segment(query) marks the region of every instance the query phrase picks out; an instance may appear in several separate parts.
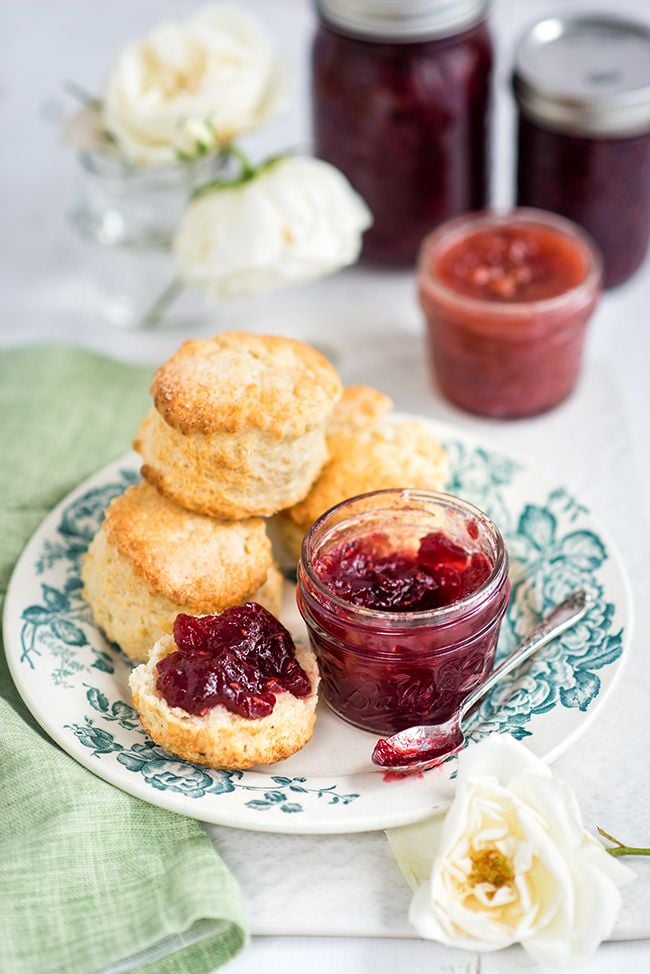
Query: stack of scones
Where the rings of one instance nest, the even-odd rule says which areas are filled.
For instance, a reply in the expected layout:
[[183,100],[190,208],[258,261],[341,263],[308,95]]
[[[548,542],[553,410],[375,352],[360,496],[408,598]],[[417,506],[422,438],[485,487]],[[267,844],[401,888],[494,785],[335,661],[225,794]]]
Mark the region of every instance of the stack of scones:
[[[355,494],[390,487],[443,488],[448,473],[444,451],[427,425],[417,420],[389,420],[390,400],[380,392],[362,386],[343,390],[337,372],[319,352],[304,343],[280,337],[231,332],[207,339],[186,341],[157,371],[152,384],[153,407],[141,423],[134,445],[142,458],[143,481],[113,500],[83,562],[84,594],[99,628],[134,661],[151,663],[134,671],[131,680],[135,704],[147,729],[157,742],[190,760],[223,767],[244,767],[285,757],[308,741],[314,721],[318,672],[310,653],[298,646],[301,662],[313,683],[311,697],[291,700],[284,723],[302,723],[293,748],[264,740],[266,730],[277,738],[277,714],[253,722],[229,713],[193,717],[156,699],[154,661],[175,647],[171,634],[177,614],[212,615],[244,602],[256,601],[278,617],[283,583],[263,519],[273,517],[289,551],[297,558],[303,536],[315,518],[333,505]],[[191,747],[192,732],[206,736],[199,724],[210,718],[217,738],[230,735],[227,760],[222,747]],[[260,746],[238,749],[233,723],[257,725],[255,736]],[[190,727],[189,746],[178,748],[168,730],[174,718]]]

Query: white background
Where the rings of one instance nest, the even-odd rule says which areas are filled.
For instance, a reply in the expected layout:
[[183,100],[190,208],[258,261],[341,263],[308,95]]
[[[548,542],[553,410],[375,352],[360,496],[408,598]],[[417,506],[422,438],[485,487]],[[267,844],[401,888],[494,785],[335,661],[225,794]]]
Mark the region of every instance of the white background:
[[[606,524],[622,552],[631,579],[636,605],[637,629],[627,670],[599,720],[556,766],[556,772],[576,788],[587,826],[601,825],[633,844],[650,845],[650,721],[650,534],[648,530],[650,386],[650,266],[648,262],[631,283],[604,298],[592,323],[582,381],[575,396],[555,412],[533,420],[501,424],[464,415],[442,401],[428,383],[421,326],[412,273],[377,273],[359,268],[291,293],[219,310],[205,333],[232,325],[322,340],[335,349],[344,381],[377,385],[393,397],[398,408],[454,422],[566,483]],[[61,93],[61,82],[68,77],[98,92],[114,51],[129,37],[138,35],[166,16],[183,16],[198,4],[183,0],[1,0],[0,106],[2,207],[0,317],[0,340],[6,344],[40,340],[80,342],[124,359],[155,364],[172,352],[182,336],[175,334],[124,334],[102,323],[97,295],[89,274],[87,252],[68,225],[66,213],[73,200],[77,161],[60,142],[57,126],[71,104]],[[216,844],[241,881],[249,903],[253,932],[328,933],[332,937],[259,937],[228,969],[234,974],[356,972],[517,972],[534,967],[518,949],[480,958],[419,941],[332,935],[408,936],[405,914],[409,899],[380,834],[353,837],[283,838],[213,828]],[[309,142],[308,47],[313,21],[307,0],[239,0],[265,20],[294,70],[292,97],[284,116],[248,143],[255,154]],[[496,202],[510,201],[513,125],[507,78],[513,41],[524,25],[549,11],[585,8],[634,13],[650,22],[650,0],[581,3],[576,0],[495,0],[492,18],[499,56],[494,177]],[[650,970],[650,860],[635,860],[639,881],[624,891],[624,905],[615,936],[649,939],[603,946],[584,972],[595,974],[621,969],[632,973]]]

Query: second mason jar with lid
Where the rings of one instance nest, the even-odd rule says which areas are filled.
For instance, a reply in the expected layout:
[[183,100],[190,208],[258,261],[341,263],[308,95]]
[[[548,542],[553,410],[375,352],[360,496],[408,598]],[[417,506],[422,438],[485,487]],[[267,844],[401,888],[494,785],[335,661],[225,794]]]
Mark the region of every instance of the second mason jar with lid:
[[583,14],[551,17],[535,24],[523,37],[518,48],[513,83],[519,110],[518,205],[554,211],[581,225],[591,234],[604,256],[604,287],[616,286],[629,278],[643,261],[650,241],[650,26],[610,16]]
[[313,46],[313,111],[316,154],[340,168],[369,204],[375,222],[364,238],[364,257],[383,264],[402,265],[413,263],[423,236],[448,217],[485,206],[487,194],[488,132],[492,48],[486,22],[487,0],[316,0],[320,23]]

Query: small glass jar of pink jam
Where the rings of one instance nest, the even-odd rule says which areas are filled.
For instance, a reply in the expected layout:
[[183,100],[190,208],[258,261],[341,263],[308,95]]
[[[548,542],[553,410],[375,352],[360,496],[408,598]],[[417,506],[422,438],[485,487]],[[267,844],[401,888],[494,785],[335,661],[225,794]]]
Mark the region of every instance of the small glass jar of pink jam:
[[509,601],[508,554],[500,531],[481,511],[456,497],[424,490],[395,489],[375,492],[344,501],[317,519],[305,538],[298,570],[298,606],[306,624],[321,673],[320,693],[335,713],[350,723],[377,734],[391,734],[412,725],[443,721],[456,711],[461,701],[492,670],[500,626]]
[[588,235],[571,222],[544,211],[522,208],[502,213],[485,211],[451,220],[432,233],[422,244],[418,265],[418,293],[427,320],[427,334],[432,373],[443,394],[456,405],[476,414],[500,418],[515,418],[539,414],[556,406],[572,392],[579,374],[587,323],[597,303],[601,287],[601,257]]

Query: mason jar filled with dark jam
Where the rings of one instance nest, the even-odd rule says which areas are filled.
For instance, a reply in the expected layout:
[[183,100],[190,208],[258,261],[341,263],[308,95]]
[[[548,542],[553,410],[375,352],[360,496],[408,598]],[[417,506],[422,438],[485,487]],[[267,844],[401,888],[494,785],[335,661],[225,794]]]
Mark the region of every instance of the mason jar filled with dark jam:
[[604,287],[613,287],[626,281],[643,262],[650,240],[650,26],[606,15],[578,15],[571,17],[553,17],[537,23],[523,36],[517,51],[513,84],[519,111],[517,205],[554,211],[583,226],[595,241],[604,257]]
[[364,258],[387,265],[413,264],[422,238],[450,216],[486,206],[489,150],[488,133],[492,47],[486,21],[487,0],[316,0],[320,23],[313,45],[313,115],[316,154],[339,168],[367,201],[375,221],[364,237]]

